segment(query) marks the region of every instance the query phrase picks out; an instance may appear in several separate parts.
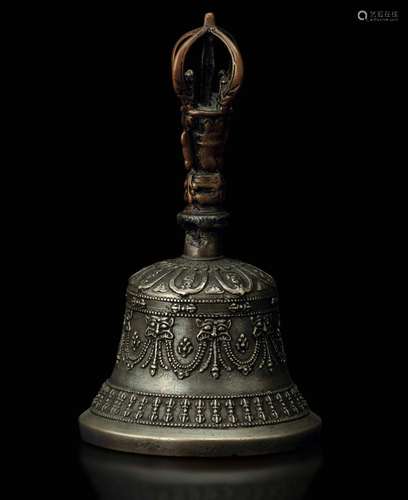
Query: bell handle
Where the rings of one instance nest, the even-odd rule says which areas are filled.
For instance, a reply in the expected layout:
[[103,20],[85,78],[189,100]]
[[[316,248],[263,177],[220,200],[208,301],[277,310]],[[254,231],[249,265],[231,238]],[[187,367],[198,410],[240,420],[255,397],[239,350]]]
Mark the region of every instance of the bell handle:
[[[174,89],[181,102],[182,126],[181,143],[184,163],[187,173],[184,188],[184,197],[187,204],[185,208],[178,216],[179,223],[186,229],[186,254],[203,255],[209,256],[219,251],[219,230],[225,226],[228,216],[223,207],[225,195],[225,184],[223,175],[224,159],[224,149],[228,134],[228,124],[233,101],[241,85],[243,77],[243,62],[238,46],[231,36],[216,25],[214,13],[206,13],[202,26],[186,33],[175,44],[171,58],[172,80]],[[199,40],[202,44],[201,59],[196,76],[192,68],[186,69],[186,62],[191,49]],[[229,67],[217,72],[215,42],[219,42],[227,49],[229,56]]]

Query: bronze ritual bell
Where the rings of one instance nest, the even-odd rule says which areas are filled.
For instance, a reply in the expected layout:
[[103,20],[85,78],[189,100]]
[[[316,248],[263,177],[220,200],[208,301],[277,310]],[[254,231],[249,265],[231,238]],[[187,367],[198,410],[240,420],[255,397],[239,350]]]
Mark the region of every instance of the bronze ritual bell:
[[[214,14],[205,15],[204,25],[183,35],[174,46],[172,57],[172,77],[174,89],[182,104],[182,148],[187,175],[185,183],[186,208],[177,216],[185,231],[185,244],[183,257],[161,261],[139,271],[129,278],[123,330],[112,376],[102,385],[91,406],[79,419],[82,438],[92,444],[123,451],[147,454],[189,456],[255,455],[292,449],[308,440],[320,430],[321,420],[310,409],[289,374],[280,330],[277,289],[273,278],[253,265],[223,257],[221,251],[221,234],[229,216],[222,206],[224,197],[223,154],[232,102],[240,87],[243,76],[243,62],[235,41],[215,24]],[[197,41],[202,44],[201,73],[197,79],[192,69],[185,69],[187,55]],[[214,48],[216,43],[223,45],[228,51],[229,69],[215,73]]]

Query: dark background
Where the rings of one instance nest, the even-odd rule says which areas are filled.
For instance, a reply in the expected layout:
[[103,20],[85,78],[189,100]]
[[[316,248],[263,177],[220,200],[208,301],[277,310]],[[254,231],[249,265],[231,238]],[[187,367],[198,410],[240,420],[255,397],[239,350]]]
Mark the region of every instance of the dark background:
[[[389,317],[382,314],[393,289],[401,236],[402,169],[397,158],[400,72],[401,67],[400,34],[404,13],[398,23],[363,24],[356,19],[357,9],[368,7],[275,5],[268,2],[214,2],[141,3],[135,8],[112,5],[89,7],[66,5],[59,10],[46,12],[53,20],[35,34],[36,46],[26,48],[36,58],[31,77],[41,91],[32,95],[35,152],[41,161],[35,175],[44,192],[37,199],[47,238],[41,254],[49,271],[46,298],[49,305],[46,322],[51,331],[50,361],[57,361],[57,375],[51,379],[52,406],[60,408],[45,434],[55,443],[45,470],[50,471],[58,463],[65,489],[74,497],[92,498],[90,485],[79,463],[77,418],[89,405],[101,383],[110,375],[120,335],[127,277],[152,262],[182,254],[183,235],[174,218],[183,207],[183,168],[179,139],[181,131],[179,105],[170,82],[170,52],[179,35],[201,24],[205,11],[215,11],[217,22],[237,38],[245,63],[245,82],[237,100],[226,154],[227,206],[233,217],[226,238],[226,255],[257,265],[274,276],[279,286],[282,328],[292,374],[313,409],[324,420],[323,445],[324,465],[307,498],[333,498],[351,490],[364,492],[368,486],[360,469],[384,438],[378,431],[390,385],[384,364],[394,351],[386,340]],[[37,225],[32,226],[33,240],[40,238]],[[395,5],[367,6],[371,8],[398,9]]]

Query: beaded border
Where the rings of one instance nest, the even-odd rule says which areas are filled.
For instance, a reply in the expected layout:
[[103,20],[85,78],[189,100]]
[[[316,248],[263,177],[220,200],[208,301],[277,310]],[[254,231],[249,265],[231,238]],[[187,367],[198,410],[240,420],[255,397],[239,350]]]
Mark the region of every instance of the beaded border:
[[302,418],[310,413],[307,403],[295,384],[280,390],[233,395],[221,394],[187,395],[124,390],[106,381],[92,403],[91,413],[110,420],[131,424],[138,424],[165,427],[225,429],[229,428],[250,427],[282,423]]

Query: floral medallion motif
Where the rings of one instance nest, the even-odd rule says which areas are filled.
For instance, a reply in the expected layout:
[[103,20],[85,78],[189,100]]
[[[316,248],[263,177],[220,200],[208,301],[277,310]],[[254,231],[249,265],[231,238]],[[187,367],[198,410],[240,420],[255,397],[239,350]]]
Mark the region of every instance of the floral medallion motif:
[[243,354],[248,350],[248,340],[247,336],[243,333],[241,333],[238,338],[235,345],[237,351]]
[[191,354],[194,349],[193,345],[189,338],[187,337],[183,337],[183,338],[179,343],[177,347],[177,352],[184,358]]

